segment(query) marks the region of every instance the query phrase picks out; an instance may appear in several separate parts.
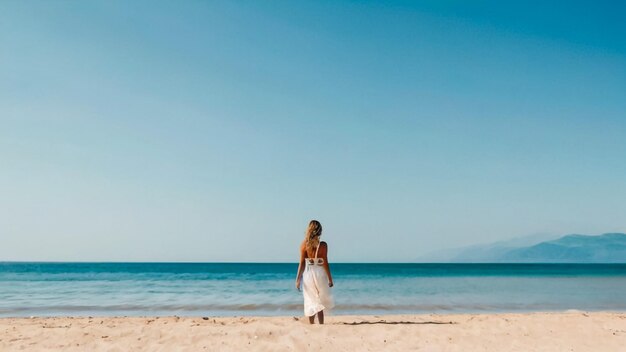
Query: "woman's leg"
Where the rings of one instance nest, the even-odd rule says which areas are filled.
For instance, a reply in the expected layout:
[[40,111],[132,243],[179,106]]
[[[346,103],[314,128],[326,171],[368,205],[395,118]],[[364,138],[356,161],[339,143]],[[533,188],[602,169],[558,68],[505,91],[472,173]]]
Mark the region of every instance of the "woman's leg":
[[320,324],[324,324],[324,315],[323,311],[321,311],[317,313],[318,319],[318,323]]
[[309,319],[310,324],[314,324],[315,315],[310,316],[308,317]]

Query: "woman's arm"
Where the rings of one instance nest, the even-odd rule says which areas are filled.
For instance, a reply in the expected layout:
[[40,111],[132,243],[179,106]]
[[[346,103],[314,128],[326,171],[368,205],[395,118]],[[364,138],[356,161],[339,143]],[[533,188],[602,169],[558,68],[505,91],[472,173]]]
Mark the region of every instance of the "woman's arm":
[[323,266],[329,280],[329,287],[333,287],[334,285],[329,265],[328,260],[328,255],[327,257],[328,251],[328,246],[326,242],[323,242],[323,246],[321,249],[321,256],[324,260],[324,262]]
[[301,280],[305,265],[304,266],[305,257],[304,244],[302,244],[300,248],[300,259],[297,274],[295,286],[300,292]]

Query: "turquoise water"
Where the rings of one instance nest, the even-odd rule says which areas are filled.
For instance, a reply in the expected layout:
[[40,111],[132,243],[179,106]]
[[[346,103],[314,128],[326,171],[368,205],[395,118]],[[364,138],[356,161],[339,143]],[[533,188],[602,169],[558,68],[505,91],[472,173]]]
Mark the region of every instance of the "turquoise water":
[[[302,296],[293,286],[297,264],[287,263],[265,264],[243,263],[0,263],[0,316],[104,315],[302,315]],[[332,264],[332,269],[335,283],[334,294],[337,305],[334,314],[382,314],[476,312],[579,310],[603,310],[626,311],[626,264]]]

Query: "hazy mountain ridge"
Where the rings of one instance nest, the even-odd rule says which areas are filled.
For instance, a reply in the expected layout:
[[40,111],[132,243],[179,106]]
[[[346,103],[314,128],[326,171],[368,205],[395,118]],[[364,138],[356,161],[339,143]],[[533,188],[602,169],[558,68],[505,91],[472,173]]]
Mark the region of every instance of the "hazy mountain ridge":
[[500,261],[507,262],[565,262],[600,263],[626,263],[626,234],[620,233],[608,233],[597,236],[575,235],[567,235],[557,240],[539,243],[533,246],[514,249],[504,254]]
[[436,252],[418,259],[419,262],[447,262],[470,263],[474,262],[511,263],[626,263],[626,233],[607,233],[600,235],[583,235],[577,234],[567,235],[556,239],[542,240],[537,236],[533,236],[490,244],[473,246]]

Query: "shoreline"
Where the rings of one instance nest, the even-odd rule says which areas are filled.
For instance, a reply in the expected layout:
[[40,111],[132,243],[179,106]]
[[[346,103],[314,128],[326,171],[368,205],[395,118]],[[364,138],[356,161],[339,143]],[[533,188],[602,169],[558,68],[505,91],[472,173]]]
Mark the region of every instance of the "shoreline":
[[[400,317],[449,316],[486,316],[515,315],[552,314],[626,314],[626,310],[614,309],[582,310],[584,309],[550,310],[495,310],[473,311],[451,311],[443,313],[438,311],[428,312],[398,313],[393,312],[377,313],[337,313],[335,309],[325,313],[328,318],[377,317],[385,317],[389,318]],[[0,322],[9,319],[21,320],[44,319],[59,319],[63,318],[72,319],[161,319],[169,318],[192,319],[201,319],[205,318],[216,319],[252,318],[257,319],[292,318],[307,318],[303,315],[299,315],[295,313],[284,312],[284,314],[261,314],[257,315],[249,314],[232,314],[220,315],[206,314],[202,315],[196,314],[156,314],[152,315],[148,314],[109,314],[105,315],[93,314],[78,314],[74,315],[68,314],[32,315],[0,316]]]
[[618,351],[626,345],[626,312],[605,311],[601,312],[573,311],[556,312],[504,313],[346,315],[329,315],[324,325],[310,325],[305,317],[283,316],[190,317],[168,316],[70,317],[72,316],[0,318],[0,351],[30,350],[96,351],[209,350],[233,351],[247,349],[267,351],[320,350],[397,350],[500,351]]

